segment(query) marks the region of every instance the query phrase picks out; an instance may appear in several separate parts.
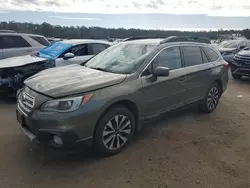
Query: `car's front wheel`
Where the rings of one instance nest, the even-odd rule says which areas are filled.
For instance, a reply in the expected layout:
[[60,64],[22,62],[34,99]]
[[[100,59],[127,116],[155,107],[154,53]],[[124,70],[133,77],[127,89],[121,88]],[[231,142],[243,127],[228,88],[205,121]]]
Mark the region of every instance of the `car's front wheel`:
[[99,120],[99,121],[96,128],[94,138],[94,146],[97,152],[102,155],[104,156],[108,156],[116,154],[120,152],[124,149],[131,139],[134,133],[135,129],[135,120],[133,114],[126,108],[122,106],[116,106],[112,108]]
[[219,102],[219,101],[221,94],[221,88],[217,82],[213,83],[211,87],[209,89],[205,97],[201,102],[200,109],[204,112],[209,113],[213,112],[216,108]]

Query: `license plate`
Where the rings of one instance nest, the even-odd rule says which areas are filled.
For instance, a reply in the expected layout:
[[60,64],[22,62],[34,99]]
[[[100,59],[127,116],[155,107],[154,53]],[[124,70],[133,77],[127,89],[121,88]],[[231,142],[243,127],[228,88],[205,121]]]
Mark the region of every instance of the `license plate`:
[[23,117],[21,113],[17,110],[16,111],[16,116],[17,120],[22,127],[23,125]]

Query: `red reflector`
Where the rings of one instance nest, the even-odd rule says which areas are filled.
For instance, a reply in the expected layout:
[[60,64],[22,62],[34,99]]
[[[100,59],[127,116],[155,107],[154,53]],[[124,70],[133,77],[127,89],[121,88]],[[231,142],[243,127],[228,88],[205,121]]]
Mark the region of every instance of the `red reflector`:
[[227,70],[229,69],[229,65],[230,64],[226,63],[224,65]]

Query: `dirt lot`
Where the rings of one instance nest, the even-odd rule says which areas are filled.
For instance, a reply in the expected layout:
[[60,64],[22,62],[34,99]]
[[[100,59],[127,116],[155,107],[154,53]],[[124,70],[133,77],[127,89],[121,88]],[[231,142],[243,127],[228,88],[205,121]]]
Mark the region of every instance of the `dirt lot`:
[[84,187],[88,188],[95,187],[106,187],[123,188],[132,187],[181,188],[179,187],[192,188],[198,187],[217,188],[250,188],[250,78],[243,81],[238,81],[230,80],[227,91],[222,98],[218,107],[214,113],[208,115],[197,112],[196,108],[185,109],[178,112],[169,114],[162,119],[146,125],[130,146],[122,153],[109,158],[99,158],[92,156],[90,149],[83,152],[59,152],[52,150],[42,149],[30,143],[28,139],[21,133],[15,120],[15,104],[1,102],[0,107],[0,122],[1,120],[0,145],[0,188],[28,188],[32,187],[41,188],[63,188]]

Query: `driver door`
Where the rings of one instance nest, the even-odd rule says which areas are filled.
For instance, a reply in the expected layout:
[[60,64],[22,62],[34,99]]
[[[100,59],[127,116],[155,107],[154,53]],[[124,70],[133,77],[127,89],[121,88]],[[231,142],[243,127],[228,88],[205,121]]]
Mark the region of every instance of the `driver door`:
[[[170,47],[163,50],[154,58],[151,64],[142,74],[141,79],[143,87],[141,92],[144,98],[146,104],[143,110],[143,116],[146,117],[156,116],[160,114],[183,105],[185,101],[185,81],[186,77],[185,76],[185,72],[183,67],[181,55],[180,48],[176,46],[177,47]],[[154,80],[152,80],[152,69],[158,66],[162,66],[167,67],[171,70],[169,76],[165,77],[158,77]]]

